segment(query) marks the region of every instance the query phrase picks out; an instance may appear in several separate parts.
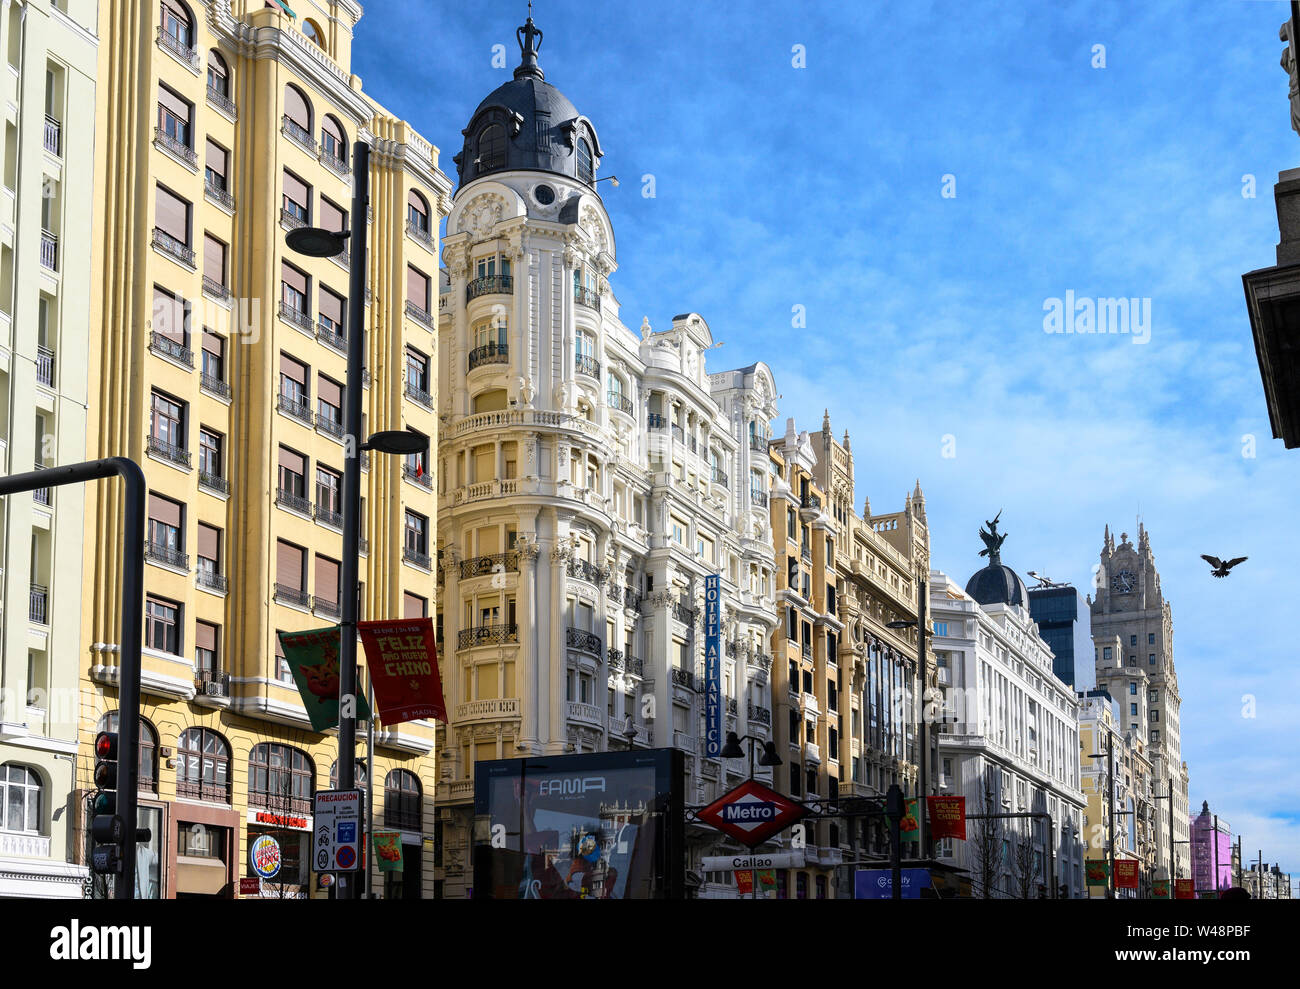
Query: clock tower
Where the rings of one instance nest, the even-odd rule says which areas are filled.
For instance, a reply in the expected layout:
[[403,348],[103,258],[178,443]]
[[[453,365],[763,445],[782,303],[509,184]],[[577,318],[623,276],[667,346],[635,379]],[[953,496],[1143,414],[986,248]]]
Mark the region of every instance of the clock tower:
[[[1097,687],[1108,691],[1119,707],[1120,724],[1140,742],[1152,764],[1156,798],[1168,793],[1168,780],[1173,780],[1175,877],[1189,877],[1188,774],[1180,755],[1180,698],[1173,656],[1172,612],[1163,595],[1147,531],[1139,522],[1136,548],[1122,532],[1118,546],[1107,525],[1090,601]],[[1161,801],[1155,822],[1137,822],[1137,827],[1154,827],[1157,846],[1157,874],[1167,875],[1169,855],[1168,801]]]

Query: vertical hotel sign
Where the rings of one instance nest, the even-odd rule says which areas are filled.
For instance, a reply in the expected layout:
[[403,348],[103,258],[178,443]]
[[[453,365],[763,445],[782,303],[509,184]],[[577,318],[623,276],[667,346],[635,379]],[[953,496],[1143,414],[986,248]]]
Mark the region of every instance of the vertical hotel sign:
[[720,635],[721,631],[720,602],[720,577],[715,574],[704,577],[704,598],[706,729],[706,758],[719,758],[721,753],[723,725],[721,683]]

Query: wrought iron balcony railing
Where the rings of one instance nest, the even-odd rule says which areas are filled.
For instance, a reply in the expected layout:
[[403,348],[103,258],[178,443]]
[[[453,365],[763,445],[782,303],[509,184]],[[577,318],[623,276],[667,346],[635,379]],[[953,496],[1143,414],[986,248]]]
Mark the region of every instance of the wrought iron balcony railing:
[[433,238],[429,229],[427,226],[419,226],[415,224],[408,218],[406,225],[406,231],[408,235],[432,249],[434,245]]
[[222,494],[229,494],[229,483],[228,479],[222,476],[205,471],[200,468],[199,475],[199,485]]
[[466,289],[466,301],[468,302],[480,296],[490,294],[513,294],[513,277],[509,275],[488,275],[475,278],[468,283]]
[[200,68],[200,62],[198,52],[168,32],[161,24],[158,29],[157,40],[158,44],[192,67],[196,71]]
[[338,331],[337,324],[323,320],[317,320],[316,335],[317,340],[337,351],[346,355],[347,345],[345,337]]
[[648,413],[647,418],[647,428],[652,429],[662,429],[667,427],[667,420],[664,415],[656,413]]
[[634,406],[631,400],[620,394],[610,393],[607,397],[607,401],[611,408],[630,416],[634,415]]
[[318,502],[315,508],[314,516],[317,521],[337,529],[341,529],[343,523],[343,519],[341,513]]
[[344,428],[341,420],[332,414],[323,414],[319,412],[315,414],[315,425],[318,430],[337,439],[342,439]]
[[574,627],[567,627],[566,632],[566,645],[571,648],[590,653],[598,657],[603,654],[603,644],[599,636],[594,633]]
[[758,507],[767,507],[769,503],[769,497],[767,492],[751,490],[750,495],[751,505]]
[[145,555],[146,559],[169,566],[188,570],[189,566],[188,554],[184,553],[178,549],[159,543],[147,541],[145,545]]
[[228,586],[227,577],[213,570],[200,566],[196,573],[196,582],[199,586],[223,593],[227,592]]
[[312,600],[311,595],[302,589],[276,582],[274,586],[274,600],[279,603],[287,604],[310,609]]
[[429,409],[433,408],[432,396],[425,390],[408,379],[405,385],[405,394],[418,404],[423,406]]
[[503,343],[491,343],[474,349],[469,353],[467,370],[471,371],[480,366],[494,364],[503,364],[508,362],[508,345]]
[[291,140],[309,153],[314,157],[318,152],[317,144],[309,132],[286,114],[282,118],[282,133]]
[[190,466],[190,451],[150,434],[147,439],[147,452],[187,468]]
[[673,684],[684,687],[689,690],[695,690],[696,688],[694,676],[692,672],[678,667],[671,667],[671,679]]
[[311,516],[313,512],[311,500],[303,495],[278,487],[276,495],[276,504]]
[[402,467],[402,473],[404,478],[412,481],[428,489],[432,489],[432,478],[430,473],[426,470],[419,472],[408,463],[403,462]]
[[235,200],[232,194],[227,188],[217,185],[213,182],[205,180],[205,197],[233,212],[236,207]]
[[600,362],[588,355],[578,354],[575,357],[575,368],[577,372],[594,378],[599,379],[601,374],[601,369]]
[[208,103],[233,120],[237,118],[237,109],[235,104],[228,95],[209,85],[206,89],[206,96]]
[[169,134],[160,127],[154,127],[154,145],[165,150],[181,160],[192,169],[197,169],[198,157],[196,151],[184,142]]
[[168,358],[189,368],[194,366],[193,354],[191,349],[179,342],[156,331],[150,331],[150,351],[154,353]]
[[297,401],[293,396],[281,392],[278,396],[278,409],[310,426],[314,425],[314,415],[310,407]]
[[765,725],[770,725],[771,721],[771,712],[769,708],[749,704],[747,707],[747,715],[749,721]]
[[279,304],[279,314],[281,318],[314,336],[314,325],[310,316],[305,312],[293,307],[281,300]]
[[513,622],[472,627],[460,630],[458,634],[458,648],[467,648],[498,643],[513,643],[518,642],[518,625]]
[[231,395],[230,385],[220,378],[209,374],[200,374],[200,388],[220,397],[228,399]]
[[516,551],[507,553],[487,555],[461,561],[459,565],[459,571],[460,579],[465,580],[496,573],[513,572],[519,572],[519,555]]
[[599,295],[595,290],[580,286],[575,286],[574,291],[574,299],[576,303],[599,312],[600,310],[600,299]]
[[409,546],[404,546],[403,551],[403,560],[412,563],[421,568],[427,570],[431,570],[431,558],[428,553],[420,551]]
[[405,314],[412,319],[430,329],[435,329],[435,324],[433,318],[427,310],[416,303],[408,299],[405,304]]

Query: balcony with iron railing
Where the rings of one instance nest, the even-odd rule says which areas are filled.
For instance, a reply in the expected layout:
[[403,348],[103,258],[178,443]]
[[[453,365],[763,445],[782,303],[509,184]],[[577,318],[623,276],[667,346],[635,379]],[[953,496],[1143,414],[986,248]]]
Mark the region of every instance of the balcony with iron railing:
[[295,308],[281,299],[278,310],[280,318],[303,330],[310,335],[315,336],[315,327],[311,318],[306,312]]
[[61,157],[61,122],[47,114],[44,121],[44,134],[43,143],[44,149],[57,157]]
[[282,134],[314,157],[318,154],[317,144],[310,133],[286,114],[282,118]]
[[230,295],[229,287],[217,280],[205,274],[202,278],[202,288],[203,292],[211,297],[223,302],[229,299]]
[[290,605],[310,610],[312,602],[311,595],[304,590],[276,582],[274,586],[274,600],[278,603]]
[[341,616],[341,607],[338,601],[332,601],[324,599],[318,595],[313,600],[312,610],[315,615],[336,619]]
[[[279,792],[257,792],[249,785],[248,806],[253,809],[263,810],[281,815],[287,811],[290,815],[304,817],[313,814],[313,797],[285,796]],[[282,778],[287,780],[287,770],[272,770],[272,781],[276,772],[281,772],[285,774]]]
[[181,343],[157,331],[151,331],[149,348],[152,353],[167,358],[188,368],[193,368],[194,363],[192,350]]
[[58,238],[54,233],[48,230],[42,229],[41,233],[40,254],[40,263],[42,267],[52,271],[58,271]]
[[747,717],[750,722],[760,724],[767,725],[771,725],[771,710],[765,707],[757,706],[748,703],[747,708]]
[[189,468],[191,455],[190,451],[150,434],[147,438],[147,452],[175,464]]
[[320,162],[341,178],[346,178],[350,177],[352,170],[350,164],[344,159],[336,155],[322,147],[319,156]]
[[220,378],[209,374],[200,373],[200,385],[201,389],[226,400],[231,397],[231,390],[229,384]]
[[228,582],[226,576],[217,572],[213,569],[206,568],[201,565],[196,572],[196,585],[220,593],[225,593],[228,588]]
[[317,430],[337,439],[342,439],[344,432],[344,427],[341,419],[334,415],[317,412],[315,416],[315,425]]
[[487,365],[508,363],[508,345],[504,343],[492,343],[472,349],[468,356],[468,362],[467,371],[472,371],[478,367]]
[[755,507],[765,508],[768,507],[769,501],[768,493],[764,491],[751,490],[750,495],[751,504]]
[[160,25],[157,32],[157,42],[160,47],[166,50],[189,66],[197,73],[200,67],[200,60],[198,52],[179,39],[168,32],[164,26]]
[[607,576],[596,564],[580,559],[569,560],[566,570],[568,576],[586,581],[599,586]]
[[310,407],[297,401],[293,396],[281,392],[278,396],[278,409],[310,427],[314,425],[314,415]]
[[519,572],[519,555],[516,551],[507,553],[487,555],[464,560],[459,563],[459,575],[461,580],[466,580],[498,573]]
[[575,368],[576,372],[599,380],[601,374],[601,367],[600,362],[590,355],[578,354],[575,357]]
[[152,562],[179,569],[189,570],[189,560],[188,555],[177,548],[153,541],[145,541],[145,558]]
[[303,495],[284,488],[277,488],[275,501],[277,505],[311,516],[314,512],[311,499]]
[[518,643],[518,625],[514,623],[500,623],[490,625],[476,626],[460,630],[458,634],[458,648],[472,648],[485,645],[504,643]]
[[155,127],[153,142],[155,146],[181,161],[192,170],[197,170],[198,164],[197,152],[187,144],[168,133],[162,127]]
[[612,648],[608,650],[607,658],[608,666],[611,672],[620,672],[623,668],[623,650]]
[[345,355],[347,350],[346,338],[338,331],[342,328],[331,321],[322,319],[317,321],[316,332],[316,337],[318,341]]
[[29,620],[34,623],[42,625],[48,625],[48,588],[43,585],[32,583],[29,590]]
[[600,310],[600,298],[598,292],[592,289],[581,286],[574,286],[574,299],[576,303],[599,312]]
[[673,423],[671,426],[671,433],[674,440],[678,443],[683,443],[685,439],[684,429],[679,424]]
[[236,209],[235,199],[227,187],[219,186],[212,182],[205,179],[205,195],[208,199],[232,212]]
[[434,241],[430,231],[427,225],[422,227],[416,225],[408,218],[406,225],[406,230],[407,234],[430,249],[434,249]]
[[153,232],[152,245],[162,253],[178,261],[187,267],[195,268],[195,253],[190,247],[160,228],[155,227]]
[[640,677],[644,675],[644,661],[640,658],[629,655],[624,655],[624,668],[627,673]]
[[695,679],[692,672],[678,667],[671,667],[671,679],[673,684],[694,691],[696,688]]
[[675,619],[689,625],[693,625],[695,618],[695,611],[680,601],[676,600],[671,603],[671,611],[672,615]]
[[765,436],[754,434],[749,437],[749,444],[752,451],[765,454],[769,452],[769,438]]
[[402,467],[402,473],[404,478],[413,482],[427,489],[432,489],[432,478],[430,473],[426,470],[420,471],[408,463],[403,462]]
[[206,86],[206,93],[207,102],[232,121],[237,119],[237,108],[234,102],[224,93],[212,86]]
[[343,524],[343,518],[340,512],[318,502],[315,507],[314,514],[315,520],[323,524],[336,529],[341,529]]
[[428,409],[433,410],[433,405],[432,396],[417,384],[408,379],[405,384],[405,395],[418,404]]
[[599,636],[589,631],[574,627],[566,627],[566,645],[571,648],[592,654],[599,658],[603,653],[603,644]]
[[607,398],[609,406],[613,409],[629,416],[634,416],[634,406],[632,401],[624,395],[615,393],[608,393]]
[[46,347],[37,345],[36,374],[38,383],[53,387],[54,369],[54,352]]
[[492,294],[513,294],[513,279],[511,275],[498,274],[481,276],[469,281],[466,287],[466,303],[480,296]]
[[306,227],[308,223],[305,208],[299,206],[299,210],[292,210],[282,207],[280,211],[280,222],[282,226],[290,230]]
[[657,413],[647,413],[647,429],[662,429],[667,427],[667,420],[664,415]]
[[[229,675],[226,671],[203,669],[196,669],[195,674],[195,685],[197,694],[209,696],[229,696]],[[227,795],[217,799],[228,802],[229,786],[224,787],[219,784],[203,783],[204,793],[210,789],[214,792],[223,792]],[[183,784],[178,780],[178,795],[185,795],[181,788]],[[184,784],[190,787],[200,784]],[[209,796],[201,799],[211,799]]]
[[715,467],[712,472],[712,482],[725,488],[729,488],[729,478],[726,473],[719,468]]
[[405,315],[410,318],[431,330],[435,328],[434,320],[428,310],[420,306],[416,303],[408,299],[405,304]]
[[426,552],[422,552],[410,546],[403,546],[403,560],[411,563],[425,570],[431,570],[431,556]]

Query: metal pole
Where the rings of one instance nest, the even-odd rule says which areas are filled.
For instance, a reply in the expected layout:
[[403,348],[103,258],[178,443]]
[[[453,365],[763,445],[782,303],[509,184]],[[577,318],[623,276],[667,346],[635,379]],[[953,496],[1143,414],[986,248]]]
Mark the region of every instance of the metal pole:
[[374,734],[374,715],[375,705],[372,681],[367,681],[367,694],[368,704],[371,715],[367,722],[367,779],[366,812],[365,879],[365,899],[373,898],[372,881],[373,855],[374,848],[373,835],[374,751],[375,745]]
[[1258,898],[1263,899],[1264,897],[1262,848],[1258,852],[1257,890]]
[[[362,377],[367,248],[367,223],[369,188],[369,145],[358,140],[353,146],[353,196],[350,223],[351,228],[346,387],[344,418],[345,442],[342,490],[343,522],[341,589],[342,601],[340,659],[339,788],[345,791],[355,789],[356,689],[357,626],[359,607],[360,471],[363,384]],[[337,898],[346,900],[357,898],[352,872],[339,872]]]
[[124,823],[122,846],[122,868],[115,880],[113,899],[132,899],[135,892],[138,813],[139,713],[143,611],[144,536],[146,493],[145,477],[138,463],[123,457],[115,457],[0,477],[0,496],[43,488],[60,486],[117,476],[123,479],[125,487],[121,610],[119,637],[119,722],[118,813]]
[[1108,729],[1107,734],[1107,799],[1109,828],[1108,851],[1110,872],[1107,885],[1107,898],[1116,898],[1114,868],[1115,861],[1114,852],[1114,846],[1116,837],[1115,826],[1114,799],[1113,742],[1113,731]]
[[927,726],[927,715],[924,700],[927,666],[927,586],[925,578],[918,581],[918,673],[919,681],[918,700],[920,704],[921,716],[919,720],[919,743],[921,754],[919,773],[918,826],[918,850],[922,859],[929,859],[928,840],[929,836],[928,819],[928,766],[930,759]]
[[1213,880],[1213,887],[1217,893],[1220,889],[1218,871],[1218,818],[1216,813],[1214,816],[1213,847],[1214,851]]
[[1171,890],[1170,895],[1171,901],[1174,897],[1175,875],[1176,863],[1174,837],[1174,813],[1173,790],[1173,781],[1171,776],[1167,781],[1167,789],[1169,808],[1169,839],[1170,861],[1170,884]]

